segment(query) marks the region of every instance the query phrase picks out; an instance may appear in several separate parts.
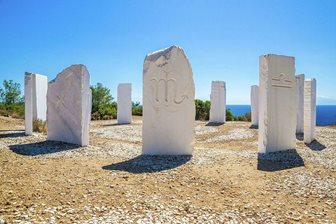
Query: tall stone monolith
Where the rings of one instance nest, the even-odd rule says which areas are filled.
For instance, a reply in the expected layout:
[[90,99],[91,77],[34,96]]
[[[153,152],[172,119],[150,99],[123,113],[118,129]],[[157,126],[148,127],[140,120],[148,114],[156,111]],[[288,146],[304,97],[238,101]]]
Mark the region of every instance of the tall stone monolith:
[[47,112],[48,140],[58,141],[85,146],[89,144],[89,126],[91,115],[91,111],[92,99],[90,87],[90,76],[85,65],[72,65],[57,75],[56,79],[49,82],[47,97],[47,103],[48,107]]
[[117,105],[117,120],[118,124],[127,124],[131,123],[132,119],[132,108],[131,89],[131,83],[122,83],[118,85]]
[[315,79],[312,79],[304,81],[304,142],[308,144],[312,142],[315,138],[316,114],[316,81]]
[[48,85],[48,77],[43,75],[26,72],[25,75],[25,133],[30,136],[33,132],[33,121],[36,120],[46,121],[47,104],[46,101]]
[[193,150],[194,131],[195,109],[194,98],[195,94],[192,68],[182,48],[175,46],[170,47],[147,55],[144,62],[143,75],[143,130],[142,134],[143,142],[143,154],[160,155],[191,155]]
[[305,77],[304,74],[301,74],[296,76],[296,92],[297,110],[297,120],[296,133],[303,133],[304,114],[304,81]]
[[225,82],[223,81],[212,81],[212,85],[210,98],[211,102],[210,113],[210,117],[209,122],[212,123],[217,123],[222,124],[220,123],[225,123],[226,119],[226,93]]
[[258,126],[259,118],[259,111],[258,113],[259,107],[259,89],[258,85],[255,85],[251,86],[251,91],[250,95],[251,103],[251,122],[253,126]]
[[295,58],[293,57],[283,56],[270,54],[260,56],[260,60],[259,107],[259,152],[264,153],[294,149],[296,140],[296,88],[295,67]]

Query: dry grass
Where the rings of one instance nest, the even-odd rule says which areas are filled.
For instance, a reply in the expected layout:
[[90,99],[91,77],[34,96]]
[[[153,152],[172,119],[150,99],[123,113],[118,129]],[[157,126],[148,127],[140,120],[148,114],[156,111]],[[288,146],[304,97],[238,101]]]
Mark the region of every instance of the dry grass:
[[33,131],[36,132],[46,134],[47,132],[47,127],[46,122],[39,119],[35,120],[33,122]]

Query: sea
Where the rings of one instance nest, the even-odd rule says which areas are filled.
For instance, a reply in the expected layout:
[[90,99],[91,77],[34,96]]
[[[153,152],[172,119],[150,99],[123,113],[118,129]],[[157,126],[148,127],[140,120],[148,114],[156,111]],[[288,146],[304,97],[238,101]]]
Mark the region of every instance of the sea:
[[[316,122],[318,126],[336,125],[336,105],[317,105],[317,109],[316,114],[317,112],[317,117]],[[251,111],[251,109],[250,105],[227,105],[227,109],[230,109],[232,113],[236,116],[244,115],[246,113]]]

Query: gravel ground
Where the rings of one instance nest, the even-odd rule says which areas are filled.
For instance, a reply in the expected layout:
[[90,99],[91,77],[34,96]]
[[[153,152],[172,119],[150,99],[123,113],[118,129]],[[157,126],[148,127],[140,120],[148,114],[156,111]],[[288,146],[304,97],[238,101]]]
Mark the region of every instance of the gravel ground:
[[238,140],[252,138],[254,135],[254,133],[250,130],[242,128],[238,128],[231,130],[227,133],[229,134],[216,136],[215,137],[207,139],[206,143],[207,142],[214,142],[232,140]]
[[116,125],[115,121],[92,121],[90,132],[90,146],[84,147],[57,142],[47,141],[45,135],[36,133],[32,136],[25,136],[23,132],[23,121],[0,117],[0,223],[166,223],[336,223],[336,129],[325,127],[317,127],[317,141],[307,146],[301,140],[303,136],[298,136],[296,149],[264,156],[257,153],[257,129],[250,129],[249,123],[239,122],[231,122],[218,126],[211,126],[203,122],[195,122],[195,148],[193,156],[141,156],[141,118],[135,117],[132,125]]

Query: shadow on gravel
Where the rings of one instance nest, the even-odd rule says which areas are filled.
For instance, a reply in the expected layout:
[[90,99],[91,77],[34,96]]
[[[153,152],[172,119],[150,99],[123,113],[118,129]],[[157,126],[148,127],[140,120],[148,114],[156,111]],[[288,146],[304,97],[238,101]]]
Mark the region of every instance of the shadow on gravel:
[[144,173],[149,173],[158,172],[175,168],[180,166],[186,163],[191,160],[192,156],[187,155],[181,156],[182,155],[176,156],[157,156],[145,155],[141,155],[132,159],[118,163],[113,164],[101,167],[105,170],[115,170],[124,171],[137,174]]
[[248,128],[253,129],[258,129],[258,125],[252,125]]
[[326,146],[322,144],[316,140],[313,141],[309,144],[306,143],[304,144],[312,150],[315,151],[321,151],[327,148],[326,147]]
[[[25,132],[24,131],[10,130],[2,130],[1,129],[0,134],[0,138],[10,138],[21,137],[25,136]],[[13,133],[1,133],[2,132],[10,132],[10,131]]]
[[21,155],[31,156],[35,156],[55,153],[63,151],[75,149],[80,147],[79,145],[71,144],[61,142],[53,141],[44,141],[40,142],[25,144],[20,144],[10,145],[9,148],[14,152]]
[[296,133],[296,139],[300,141],[303,141],[304,138],[303,133]]
[[304,166],[304,162],[302,158],[297,152],[294,148],[290,150],[282,151],[278,152],[266,153],[258,153],[258,163],[257,168],[258,170],[267,171],[277,171],[294,168],[297,167]]
[[225,124],[223,123],[217,123],[209,122],[204,126],[220,126]]
[[121,124],[117,123],[112,123],[114,124],[102,124],[101,126],[105,127],[112,126],[124,126],[129,125],[131,124],[125,123]]

